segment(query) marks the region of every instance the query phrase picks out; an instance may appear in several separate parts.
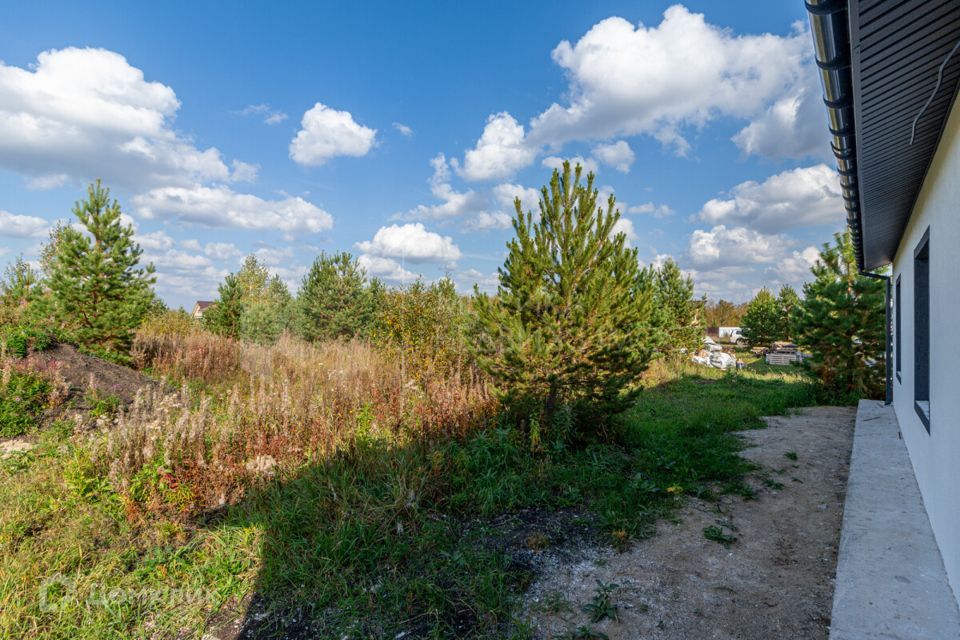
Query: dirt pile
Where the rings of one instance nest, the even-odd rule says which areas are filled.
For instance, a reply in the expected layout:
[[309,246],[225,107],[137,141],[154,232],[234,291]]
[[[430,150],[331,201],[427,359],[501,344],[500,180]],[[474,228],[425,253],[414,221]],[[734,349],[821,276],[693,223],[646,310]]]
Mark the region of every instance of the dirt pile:
[[115,403],[117,408],[130,405],[141,388],[162,385],[156,381],[133,369],[109,362],[81,352],[71,345],[59,344],[44,351],[32,353],[22,362],[22,367],[54,381],[61,387],[60,391],[63,399],[47,418],[52,420],[63,416],[64,410],[90,410],[97,400]]

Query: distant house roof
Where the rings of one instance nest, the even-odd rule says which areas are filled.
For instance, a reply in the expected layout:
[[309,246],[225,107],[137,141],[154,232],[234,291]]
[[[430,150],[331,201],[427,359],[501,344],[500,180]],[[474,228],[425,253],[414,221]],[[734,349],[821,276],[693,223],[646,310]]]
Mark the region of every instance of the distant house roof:
[[215,303],[212,301],[196,301],[194,309],[194,313],[202,312]]
[[820,74],[847,215],[860,269],[873,269],[892,261],[933,157],[956,94],[960,75],[960,1],[934,2],[920,0],[806,0]]

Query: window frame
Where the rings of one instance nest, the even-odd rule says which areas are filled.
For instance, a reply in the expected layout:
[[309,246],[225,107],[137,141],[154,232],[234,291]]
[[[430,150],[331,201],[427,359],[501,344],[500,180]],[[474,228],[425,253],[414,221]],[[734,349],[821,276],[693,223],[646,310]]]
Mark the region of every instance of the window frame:
[[902,354],[902,306],[901,299],[902,293],[901,278],[901,274],[898,274],[895,283],[895,333],[895,368],[897,380],[902,384],[901,370]]
[[914,409],[929,435],[931,428],[930,385],[930,356],[932,351],[930,347],[930,273],[929,226],[915,247],[913,264],[914,272],[914,328]]

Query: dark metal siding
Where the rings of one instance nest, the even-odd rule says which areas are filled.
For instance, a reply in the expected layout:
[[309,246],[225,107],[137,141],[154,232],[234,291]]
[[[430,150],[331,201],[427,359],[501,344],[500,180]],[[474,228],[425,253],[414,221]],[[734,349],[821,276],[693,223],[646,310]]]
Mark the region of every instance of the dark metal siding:
[[857,148],[864,268],[872,269],[892,261],[909,218],[956,94],[960,77],[960,51],[954,53],[944,70],[942,83],[935,97],[917,123],[914,143],[910,144],[912,123],[934,90],[940,65],[960,39],[960,0],[851,0],[849,4]]

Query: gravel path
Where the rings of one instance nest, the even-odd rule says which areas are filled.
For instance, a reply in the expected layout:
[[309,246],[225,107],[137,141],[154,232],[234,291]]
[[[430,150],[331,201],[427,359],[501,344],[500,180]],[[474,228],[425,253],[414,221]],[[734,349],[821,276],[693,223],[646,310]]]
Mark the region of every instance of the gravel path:
[[[592,636],[570,634],[579,629],[602,633],[611,639],[723,639],[828,638],[834,574],[855,415],[855,408],[815,407],[784,417],[767,418],[768,428],[741,434],[752,446],[742,454],[762,466],[747,481],[758,492],[755,501],[726,495],[717,504],[691,499],[672,522],[661,522],[655,537],[637,542],[624,554],[605,549],[588,549],[579,557],[550,569],[528,590],[525,614],[541,639]],[[593,625],[584,607],[597,596],[598,584],[613,585],[608,600],[616,607],[617,620],[605,619]],[[704,529],[717,526],[722,534],[737,538],[728,546],[705,538]]]

